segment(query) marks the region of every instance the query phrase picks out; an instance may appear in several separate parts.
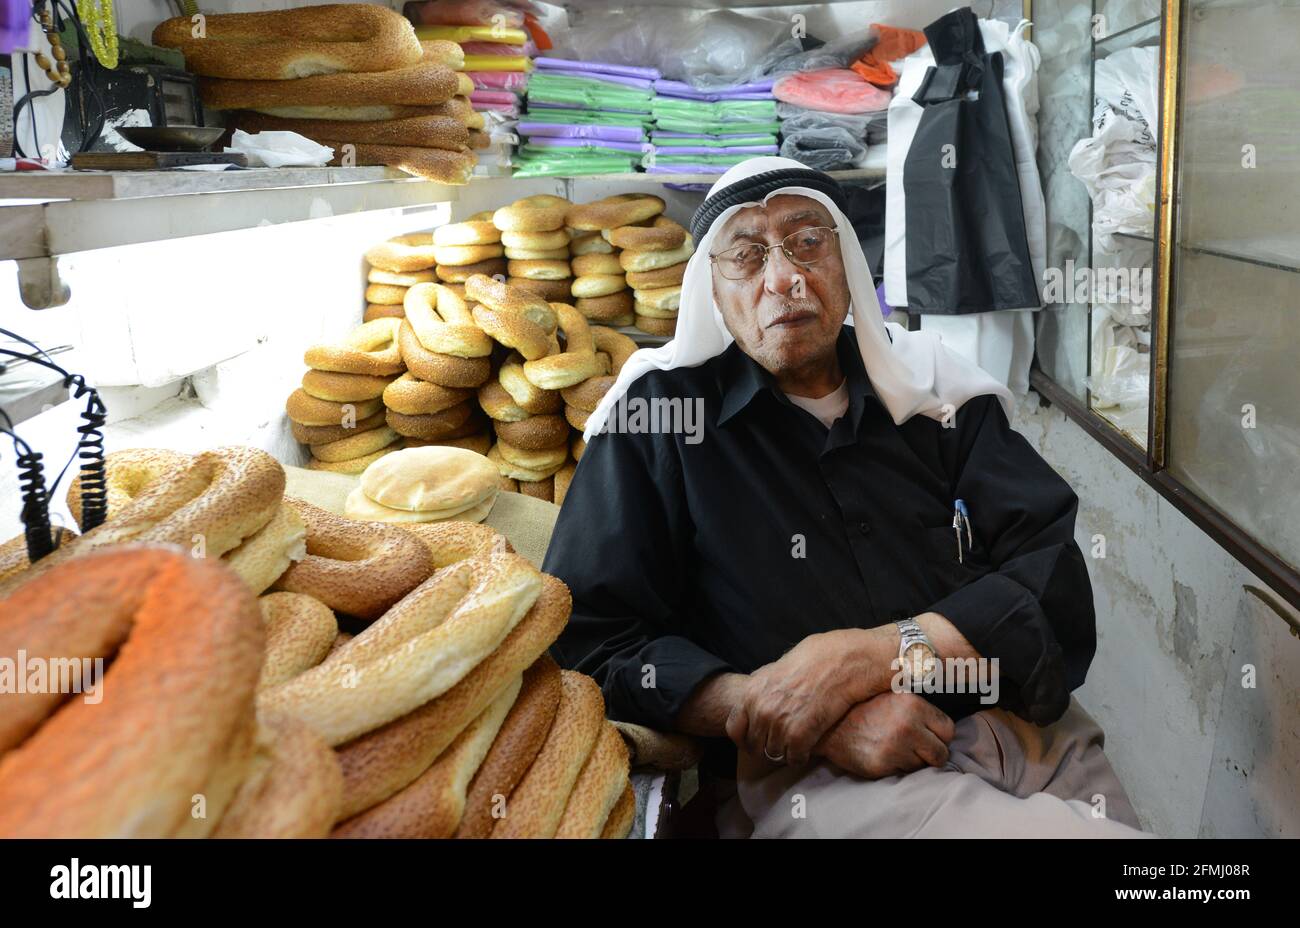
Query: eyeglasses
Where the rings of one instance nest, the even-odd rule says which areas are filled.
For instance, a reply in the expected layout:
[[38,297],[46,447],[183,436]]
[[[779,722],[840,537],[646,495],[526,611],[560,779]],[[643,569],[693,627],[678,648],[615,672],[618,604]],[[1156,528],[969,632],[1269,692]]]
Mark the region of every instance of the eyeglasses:
[[787,236],[778,244],[767,246],[756,243],[742,244],[710,256],[710,263],[717,267],[724,277],[731,280],[741,280],[751,278],[765,270],[770,250],[779,247],[791,262],[801,267],[808,267],[829,257],[837,240],[838,229],[829,227],[812,227],[799,230]]

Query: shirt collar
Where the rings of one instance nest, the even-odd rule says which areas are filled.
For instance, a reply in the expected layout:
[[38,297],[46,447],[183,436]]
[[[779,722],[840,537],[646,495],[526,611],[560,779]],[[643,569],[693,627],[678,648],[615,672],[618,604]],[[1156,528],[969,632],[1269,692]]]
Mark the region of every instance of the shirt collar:
[[[777,401],[793,407],[786,396],[777,386],[773,376],[740,349],[735,341],[724,351],[718,375],[718,383],[722,399],[717,423],[720,427],[749,406],[756,396],[764,392],[771,394]],[[843,325],[837,338],[836,347],[842,371],[846,378],[850,401],[850,408],[855,434],[867,399],[875,395],[867,377],[852,326]]]

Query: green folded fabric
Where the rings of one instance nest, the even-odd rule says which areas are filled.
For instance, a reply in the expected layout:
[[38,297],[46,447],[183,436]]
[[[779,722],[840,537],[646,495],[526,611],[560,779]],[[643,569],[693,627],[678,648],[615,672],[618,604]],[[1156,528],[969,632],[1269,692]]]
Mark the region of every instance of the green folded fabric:
[[775,135],[780,129],[779,119],[768,122],[703,122],[693,119],[670,116],[657,116],[655,120],[655,128],[665,131],[717,135],[742,133],[751,134],[768,134]]
[[686,100],[657,96],[652,100],[652,111],[657,118],[664,116],[677,119],[691,119],[701,122],[761,121],[775,119],[777,112],[775,100],[724,100],[715,102]]
[[633,110],[649,112],[654,96],[652,92],[592,79],[564,76],[550,75],[536,71],[529,79],[528,94],[530,100],[600,109],[612,109]]
[[515,159],[513,176],[517,177],[622,173],[632,173],[636,171],[636,160],[624,156],[617,159],[606,156],[587,156],[572,158],[538,158],[524,157]]
[[660,167],[670,166],[674,164],[707,164],[731,166],[749,160],[755,156],[751,154],[688,155],[666,155],[661,152],[654,152],[652,162],[648,154],[641,162],[647,166],[653,165]]
[[639,156],[620,149],[605,147],[600,144],[600,140],[588,140],[581,146],[566,146],[562,149],[526,142],[517,150],[526,156],[551,157],[575,157],[596,154],[626,159],[631,159]]
[[566,124],[601,125],[647,128],[654,124],[650,114],[610,112],[595,112],[584,109],[557,108],[530,109],[522,118],[527,121]]

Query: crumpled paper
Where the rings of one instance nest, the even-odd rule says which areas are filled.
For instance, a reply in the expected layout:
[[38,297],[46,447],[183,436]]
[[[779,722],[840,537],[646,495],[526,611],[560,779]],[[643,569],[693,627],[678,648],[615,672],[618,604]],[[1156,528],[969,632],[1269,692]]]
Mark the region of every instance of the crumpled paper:
[[249,166],[279,167],[298,166],[325,166],[334,156],[333,149],[315,142],[298,133],[289,131],[265,131],[253,134],[240,130],[235,130],[230,146],[224,149],[224,153],[243,153],[247,158]]

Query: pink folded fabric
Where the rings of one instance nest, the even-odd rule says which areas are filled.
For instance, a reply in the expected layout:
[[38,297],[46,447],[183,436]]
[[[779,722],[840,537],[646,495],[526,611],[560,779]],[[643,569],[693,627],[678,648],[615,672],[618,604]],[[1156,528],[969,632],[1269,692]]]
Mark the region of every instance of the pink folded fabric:
[[851,114],[882,111],[888,108],[891,94],[870,84],[854,71],[847,69],[823,69],[792,74],[780,79],[773,85],[772,94],[778,100],[818,111]]
[[516,105],[519,101],[518,95],[507,91],[487,90],[475,89],[470,98],[473,103]]
[[476,88],[482,90],[494,90],[522,92],[527,88],[528,72],[510,71],[465,71]]

